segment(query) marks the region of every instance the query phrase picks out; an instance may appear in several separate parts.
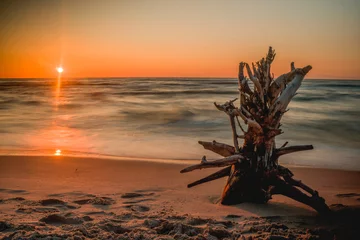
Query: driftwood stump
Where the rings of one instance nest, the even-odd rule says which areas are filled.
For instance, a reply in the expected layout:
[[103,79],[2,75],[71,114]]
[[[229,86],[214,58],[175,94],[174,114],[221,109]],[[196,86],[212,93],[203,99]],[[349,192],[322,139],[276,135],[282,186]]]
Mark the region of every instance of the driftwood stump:
[[[312,145],[294,146],[286,147],[287,141],[281,148],[276,148],[275,137],[282,133],[280,121],[286,111],[288,105],[303,81],[305,75],[312,69],[311,65],[301,68],[296,68],[292,62],[290,72],[280,75],[276,80],[270,72],[271,65],[275,56],[275,52],[270,46],[267,56],[256,63],[252,63],[252,70],[246,62],[239,63],[238,83],[240,104],[237,108],[234,104],[237,98],[221,104],[214,103],[215,107],[228,115],[232,131],[233,146],[222,143],[198,141],[204,147],[226,158],[207,162],[205,155],[200,163],[183,169],[182,173],[204,168],[226,167],[209,176],[189,184],[188,188],[207,182],[227,176],[228,180],[222,192],[221,203],[227,205],[245,202],[266,203],[275,194],[281,194],[310,206],[320,213],[327,213],[329,209],[324,200],[317,192],[301,182],[294,179],[290,170],[278,164],[278,158],[283,155],[299,151],[314,149]],[[239,118],[248,126],[246,130],[242,127]],[[243,139],[243,146],[239,147],[238,139]],[[238,134],[236,124],[241,129],[242,135]],[[248,85],[250,80],[253,84],[253,89]],[[246,69],[248,77],[244,76],[244,69]]]

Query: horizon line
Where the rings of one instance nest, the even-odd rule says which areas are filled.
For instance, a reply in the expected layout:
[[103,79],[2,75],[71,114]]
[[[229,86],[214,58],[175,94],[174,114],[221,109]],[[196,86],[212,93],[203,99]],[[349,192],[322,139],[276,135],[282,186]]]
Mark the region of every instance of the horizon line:
[[[159,77],[128,77],[110,76],[112,77],[106,76],[108,77],[61,77],[64,79],[69,79],[73,80],[78,79],[100,79],[98,78],[107,79],[144,79],[148,78],[152,79],[156,78],[160,79],[173,78],[184,79],[188,78],[195,79],[237,79],[237,77],[195,77],[189,76],[183,77],[169,76],[163,77],[165,76]],[[37,79],[41,80],[50,79],[48,80],[55,79],[55,80],[59,77],[3,77],[5,78],[0,77],[0,80],[7,80],[11,79],[16,80],[32,80]],[[343,80],[356,81],[360,81],[360,78],[304,78],[304,80]]]

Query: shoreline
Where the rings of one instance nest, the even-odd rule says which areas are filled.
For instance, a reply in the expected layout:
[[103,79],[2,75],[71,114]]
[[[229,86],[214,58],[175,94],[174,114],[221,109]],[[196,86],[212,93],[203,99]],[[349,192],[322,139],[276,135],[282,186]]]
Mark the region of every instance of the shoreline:
[[[32,157],[49,158],[53,157],[58,158],[78,158],[82,159],[83,158],[114,161],[127,161],[146,162],[161,163],[181,165],[190,165],[197,164],[201,161],[200,157],[198,160],[190,159],[180,159],[158,158],[153,158],[131,157],[121,156],[101,154],[89,153],[84,153],[80,152],[79,154],[64,154],[57,156],[52,153],[47,154],[43,153],[17,153],[5,154],[0,152],[0,157]],[[284,164],[280,164],[283,166],[289,168],[304,168],[326,170],[343,171],[348,172],[346,171],[353,172],[360,172],[360,170],[356,169],[352,169],[342,168],[344,169],[337,168],[306,165]],[[36,150],[25,150],[28,151],[38,151]],[[220,155],[218,159],[222,158]],[[210,159],[211,161],[216,159]]]

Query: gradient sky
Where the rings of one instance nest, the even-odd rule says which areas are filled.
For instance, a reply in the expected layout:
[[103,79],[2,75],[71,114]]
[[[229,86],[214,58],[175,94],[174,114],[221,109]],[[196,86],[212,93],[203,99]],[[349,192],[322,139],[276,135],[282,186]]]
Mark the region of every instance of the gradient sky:
[[15,77],[56,77],[55,67],[62,64],[65,70],[64,77],[108,77],[113,76],[124,77],[183,76],[204,77],[236,77],[239,61],[256,61],[265,54],[269,45],[273,46],[278,53],[272,69],[276,76],[289,70],[291,61],[295,61],[296,66],[312,65],[313,69],[308,76],[312,78],[333,78],[360,79],[360,0],[320,0],[226,1],[208,1],[185,0],[181,1],[161,0],[146,1],[134,0],[105,0],[101,1],[83,0],[72,1],[60,0],[23,0],[0,0],[0,78]]

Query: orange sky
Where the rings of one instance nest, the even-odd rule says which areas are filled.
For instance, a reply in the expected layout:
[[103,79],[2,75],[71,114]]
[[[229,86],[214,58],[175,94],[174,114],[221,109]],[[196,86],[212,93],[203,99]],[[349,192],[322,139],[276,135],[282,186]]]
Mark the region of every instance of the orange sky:
[[296,66],[313,65],[313,70],[309,73],[310,78],[360,79],[360,1],[349,0],[288,1],[284,0],[264,1],[168,1],[164,0],[144,1],[119,0],[96,1],[64,1],[41,0],[13,1],[2,0],[0,4],[0,78],[23,77],[56,77],[55,67],[63,64],[65,77],[107,77],[111,76],[124,77],[184,76],[203,77],[236,77],[238,62],[243,61],[256,61],[265,54],[269,45],[273,46],[278,53],[272,69],[276,76],[288,71],[290,62],[295,61]]

